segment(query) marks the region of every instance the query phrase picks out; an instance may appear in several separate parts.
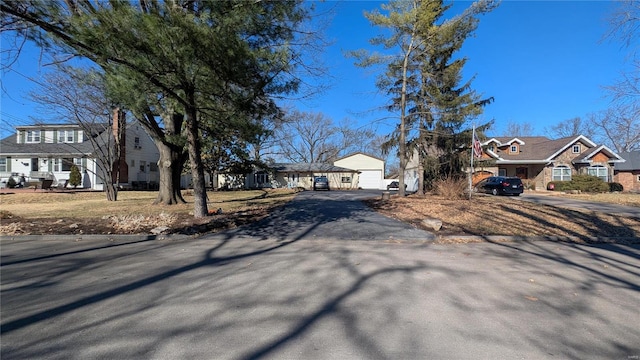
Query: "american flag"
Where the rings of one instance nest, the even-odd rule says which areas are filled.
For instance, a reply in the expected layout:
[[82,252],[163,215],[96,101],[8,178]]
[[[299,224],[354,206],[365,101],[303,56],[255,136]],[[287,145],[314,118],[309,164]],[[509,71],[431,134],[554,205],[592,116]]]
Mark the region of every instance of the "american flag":
[[482,146],[474,131],[473,136],[473,153],[476,158],[481,158],[483,154]]

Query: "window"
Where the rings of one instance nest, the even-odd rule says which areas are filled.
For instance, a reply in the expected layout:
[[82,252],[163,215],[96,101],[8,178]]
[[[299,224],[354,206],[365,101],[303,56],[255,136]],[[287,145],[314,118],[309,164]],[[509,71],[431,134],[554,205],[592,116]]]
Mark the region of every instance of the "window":
[[158,167],[157,163],[151,162],[149,164],[150,172],[156,172],[158,171]]
[[347,177],[349,176],[345,177],[341,177],[341,182],[344,183],[351,183],[351,177]]
[[495,147],[493,144],[489,146],[488,149],[489,150],[492,152],[495,152]]
[[70,171],[72,166],[74,163],[74,159],[72,158],[63,158],[62,161],[62,171]]
[[146,171],[146,161],[140,161],[139,164],[139,171],[143,173],[147,172]]
[[504,168],[499,168],[498,173],[499,176],[507,176],[506,173],[506,169]]
[[569,167],[565,166],[557,166],[559,167],[554,167],[552,171],[552,180],[555,181],[570,181],[571,179],[571,170]]
[[581,152],[581,146],[578,144],[574,145],[573,144],[572,152],[576,154]]
[[72,130],[59,130],[58,133],[58,142],[61,143],[73,143],[74,141],[74,131]]
[[82,164],[82,158],[75,158],[74,157],[73,162],[77,167],[80,172],[82,172],[83,169]]
[[40,143],[40,130],[28,130],[27,132],[26,139],[26,143]]
[[510,149],[510,153],[517,153],[518,151],[518,146],[516,145],[511,145]]
[[140,141],[140,137],[136,136],[134,139],[134,148],[137,149],[141,149]]
[[608,170],[606,167],[599,165],[595,165],[597,166],[592,166],[588,168],[587,169],[587,174],[589,175],[598,177],[602,179],[603,181],[608,182]]
[[0,172],[7,172],[7,158],[0,158]]
[[259,184],[264,184],[269,182],[269,177],[267,173],[258,173],[254,176],[256,176],[256,183]]
[[637,175],[636,181],[637,180],[639,183],[640,181],[640,175]]
[[57,159],[52,159],[53,163],[53,171],[59,172],[64,171],[70,171],[71,167],[74,163],[74,159],[72,158],[55,158]]

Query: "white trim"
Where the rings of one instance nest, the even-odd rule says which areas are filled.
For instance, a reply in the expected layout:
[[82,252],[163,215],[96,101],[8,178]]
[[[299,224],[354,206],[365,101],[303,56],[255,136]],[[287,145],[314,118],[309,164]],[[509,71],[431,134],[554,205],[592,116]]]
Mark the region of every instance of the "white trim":
[[507,145],[511,145],[513,142],[517,142],[519,145],[523,145],[526,143],[518,138],[513,138],[513,139],[509,141],[502,145],[509,144]]
[[515,165],[526,164],[547,164],[551,162],[547,160],[525,160],[527,159],[519,160],[507,160],[500,158],[499,157],[495,164],[505,164],[503,165],[511,164]]
[[591,147],[595,147],[597,145],[583,135],[580,135],[576,137],[576,138],[569,142],[563,147],[546,159],[546,160],[550,161],[573,145],[580,140],[581,140]]
[[626,160],[622,158],[616,153],[614,152],[606,146],[605,145],[601,145],[590,152],[587,156],[583,157],[587,162],[592,162],[592,160],[586,160],[594,156],[599,152],[603,150],[606,151],[612,156],[616,158],[616,160],[610,160],[607,162],[625,162]]
[[499,147],[501,144],[501,142],[494,138],[490,138],[492,139],[489,139],[482,143],[483,146],[490,144],[491,142],[495,142]]

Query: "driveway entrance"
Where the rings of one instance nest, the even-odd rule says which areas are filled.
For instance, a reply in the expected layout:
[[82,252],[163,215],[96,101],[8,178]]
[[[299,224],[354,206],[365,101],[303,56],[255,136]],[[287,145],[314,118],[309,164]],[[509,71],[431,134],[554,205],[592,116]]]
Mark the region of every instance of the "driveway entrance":
[[435,235],[431,233],[379,214],[365,205],[362,200],[368,198],[376,198],[381,196],[382,191],[368,190],[358,191],[307,191],[299,193],[293,200],[274,212],[267,218],[254,224],[231,231],[230,235],[236,237],[256,237],[264,239],[290,240],[309,239],[346,240],[400,240],[429,241],[435,239]]

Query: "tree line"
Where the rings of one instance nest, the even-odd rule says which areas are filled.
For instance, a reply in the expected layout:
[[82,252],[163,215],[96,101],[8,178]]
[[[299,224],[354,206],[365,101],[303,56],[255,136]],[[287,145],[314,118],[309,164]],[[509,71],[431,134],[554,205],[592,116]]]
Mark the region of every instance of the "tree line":
[[[473,123],[492,100],[474,91],[471,80],[463,79],[462,71],[467,59],[458,54],[465,40],[477,30],[480,17],[499,6],[498,0],[478,0],[457,15],[449,16],[452,5],[440,0],[393,0],[364,16],[384,33],[369,41],[382,51],[354,51],[349,54],[360,67],[378,67],[377,87],[388,97],[387,110],[397,118],[395,130],[379,137],[368,127],[355,127],[346,119],[338,123],[322,114],[283,108],[279,100],[302,91],[301,72],[317,73],[318,68],[306,63],[309,51],[317,51],[320,34],[307,29],[314,6],[300,1],[171,0],[159,2],[146,0],[97,2],[80,0],[24,1],[0,0],[2,31],[13,31],[19,39],[33,42],[53,58],[59,70],[46,77],[44,90],[31,95],[37,102],[59,108],[68,120],[85,125],[98,123],[115,108],[124,109],[142,125],[159,150],[160,187],[156,203],[168,204],[184,202],[180,190],[180,177],[186,168],[193,178],[195,217],[207,215],[205,172],[247,173],[278,158],[294,162],[329,162],[348,153],[361,151],[382,157],[391,152],[399,155],[400,193],[404,193],[404,172],[411,157],[418,158],[421,190],[439,177],[462,177],[468,165]],[[623,149],[638,147],[637,63],[634,71],[609,88],[620,110],[600,122],[610,138],[621,139],[614,131],[632,130]],[[612,36],[622,38],[630,48],[637,33],[637,1],[626,1],[622,11],[612,18]],[[586,130],[582,121],[573,119],[549,130],[560,134]],[[108,164],[119,158],[116,146],[109,146]],[[118,189],[108,180],[108,198],[115,201]],[[494,120],[475,125],[481,135],[491,127]],[[81,66],[71,66],[69,59],[89,60]],[[525,132],[524,124],[513,131]],[[13,47],[19,52],[20,42]]]

